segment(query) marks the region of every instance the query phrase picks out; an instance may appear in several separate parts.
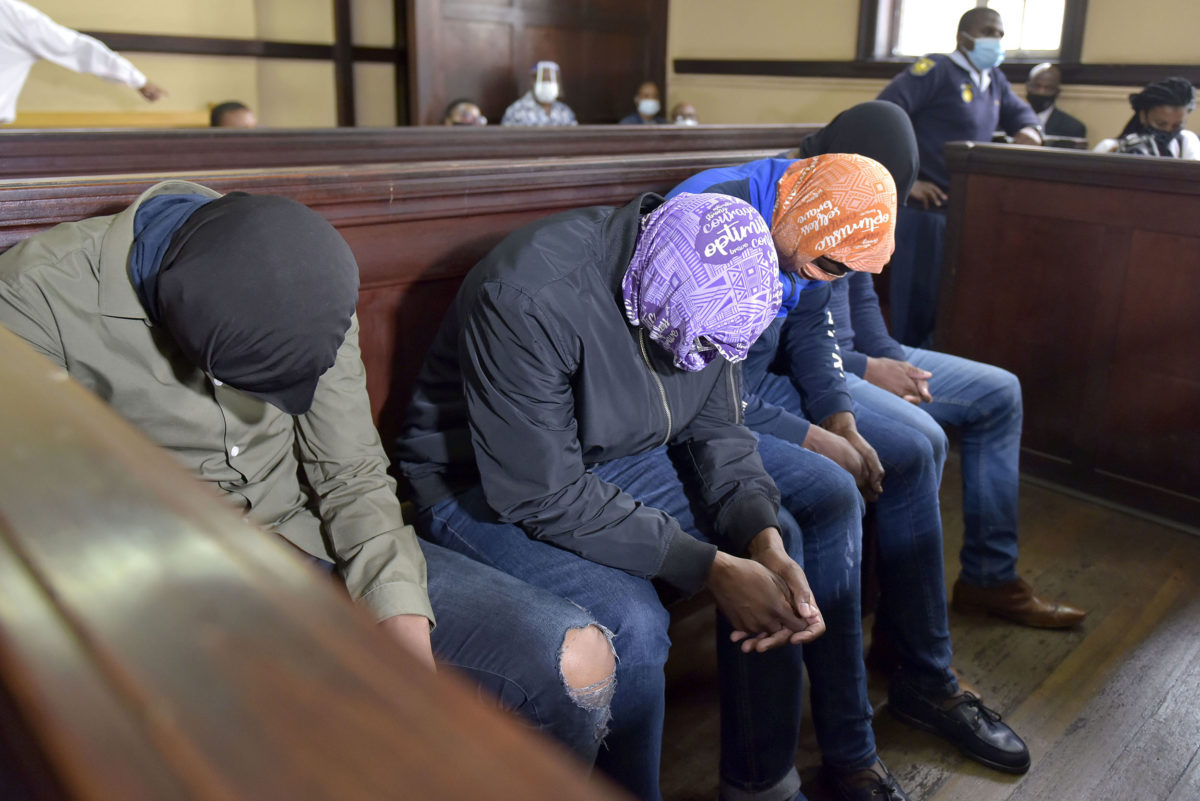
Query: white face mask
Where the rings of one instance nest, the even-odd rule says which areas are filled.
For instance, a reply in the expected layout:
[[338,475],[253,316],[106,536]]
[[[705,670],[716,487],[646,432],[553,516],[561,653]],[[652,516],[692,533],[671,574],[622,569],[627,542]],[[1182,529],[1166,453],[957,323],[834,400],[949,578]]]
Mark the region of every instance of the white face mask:
[[559,92],[559,86],[557,81],[539,81],[534,82],[533,92],[535,99],[540,103],[546,104],[554,102],[558,98]]
[[658,100],[651,98],[648,98],[638,101],[637,108],[639,114],[643,117],[651,118],[658,114],[661,108],[661,104]]
[[693,126],[699,124],[695,118],[685,117],[675,117],[674,124],[678,125],[682,125]]

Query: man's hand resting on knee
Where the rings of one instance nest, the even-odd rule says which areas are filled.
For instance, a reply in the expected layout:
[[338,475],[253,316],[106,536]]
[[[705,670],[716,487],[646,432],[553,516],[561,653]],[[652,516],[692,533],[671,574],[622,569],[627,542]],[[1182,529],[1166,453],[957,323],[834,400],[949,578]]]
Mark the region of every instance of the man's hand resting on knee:
[[719,608],[730,621],[734,629],[730,639],[740,643],[744,652],[763,652],[785,644],[799,644],[812,641],[824,632],[825,624],[813,597],[803,570],[786,552],[779,530],[768,527],[751,541],[746,559],[718,551],[707,582]]
[[892,393],[915,405],[933,400],[928,383],[933,374],[904,361],[888,358],[868,357],[864,378],[868,382]]

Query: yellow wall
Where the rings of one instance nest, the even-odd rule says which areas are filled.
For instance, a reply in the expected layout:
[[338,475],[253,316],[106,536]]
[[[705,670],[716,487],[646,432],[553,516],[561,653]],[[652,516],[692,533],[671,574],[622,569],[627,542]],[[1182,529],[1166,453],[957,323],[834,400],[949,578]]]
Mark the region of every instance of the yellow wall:
[[[822,78],[789,78],[754,76],[675,75],[672,64],[676,58],[835,60],[854,59],[859,3],[823,3],[816,0],[751,0],[735,3],[724,0],[671,0],[669,14],[667,104],[685,101],[695,104],[701,123],[825,122],[843,108],[875,97],[887,81]],[[1200,4],[1189,0],[1139,0],[1136,12],[1130,12],[1127,0],[1089,0],[1082,55],[1085,63],[1198,63],[1194,32],[1200,29]],[[1064,86],[1059,106],[1086,123],[1092,143],[1117,133],[1129,117],[1128,87]]]
[[1200,4],[1190,0],[1139,0],[1135,4],[1124,0],[1088,0],[1082,59],[1085,63],[1118,63],[1197,64],[1200,51],[1196,43],[1196,35],[1200,28]]
[[[261,125],[276,127],[319,127],[336,125],[335,91],[332,62],[136,53],[126,55],[152,81],[166,88],[170,95],[152,106],[131,89],[45,63],[36,64],[20,96],[18,112],[33,112],[205,112],[214,103],[236,99],[255,109]],[[251,39],[328,44],[334,42],[331,0],[53,0],[31,0],[33,4],[60,23],[76,29],[133,33]],[[359,125],[393,125],[395,120],[394,68],[385,64],[359,64],[354,67]],[[391,0],[353,0],[352,27],[355,44],[390,47],[394,37]]]

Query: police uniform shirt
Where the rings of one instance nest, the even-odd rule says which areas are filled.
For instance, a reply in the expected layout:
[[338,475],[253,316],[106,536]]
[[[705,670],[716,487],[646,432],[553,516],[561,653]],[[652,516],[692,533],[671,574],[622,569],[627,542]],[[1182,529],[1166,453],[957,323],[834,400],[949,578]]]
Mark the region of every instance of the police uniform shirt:
[[895,103],[907,112],[913,124],[921,163],[920,178],[947,190],[950,181],[943,154],[944,145],[951,141],[990,141],[998,127],[1011,135],[1026,127],[1039,128],[1038,118],[1029,105],[1015,94],[1004,74],[995,68],[979,74],[969,67],[963,54],[956,52],[950,55],[930,55],[919,60],[891,81],[877,98]]

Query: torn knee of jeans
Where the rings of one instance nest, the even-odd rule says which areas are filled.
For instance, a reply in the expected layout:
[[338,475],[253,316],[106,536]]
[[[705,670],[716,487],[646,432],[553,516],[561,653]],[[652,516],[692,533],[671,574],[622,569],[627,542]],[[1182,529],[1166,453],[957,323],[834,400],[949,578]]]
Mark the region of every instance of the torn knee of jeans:
[[594,710],[607,710],[614,694],[616,682],[616,656],[612,641],[612,632],[597,623],[582,627],[570,629],[564,638],[559,661],[561,678],[568,696],[582,708]]

